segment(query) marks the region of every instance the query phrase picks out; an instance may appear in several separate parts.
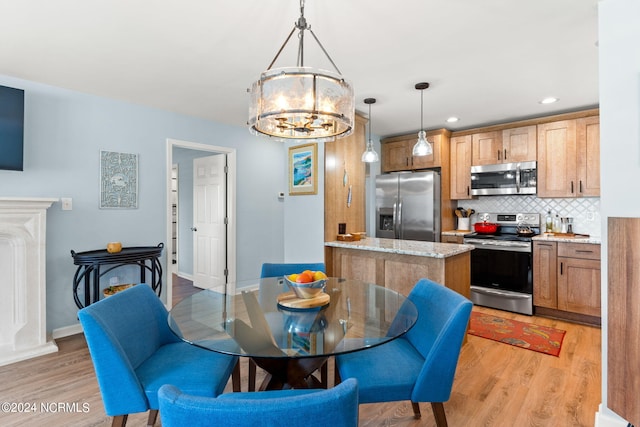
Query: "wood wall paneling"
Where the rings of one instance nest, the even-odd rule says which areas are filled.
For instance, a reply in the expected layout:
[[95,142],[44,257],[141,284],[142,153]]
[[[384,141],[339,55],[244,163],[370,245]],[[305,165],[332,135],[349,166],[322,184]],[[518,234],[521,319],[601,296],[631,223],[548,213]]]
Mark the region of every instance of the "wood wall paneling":
[[637,246],[640,239],[640,218],[618,218],[610,217],[608,221],[608,302],[607,397],[607,407],[634,425],[640,425],[640,380],[640,363],[640,305],[640,251]]

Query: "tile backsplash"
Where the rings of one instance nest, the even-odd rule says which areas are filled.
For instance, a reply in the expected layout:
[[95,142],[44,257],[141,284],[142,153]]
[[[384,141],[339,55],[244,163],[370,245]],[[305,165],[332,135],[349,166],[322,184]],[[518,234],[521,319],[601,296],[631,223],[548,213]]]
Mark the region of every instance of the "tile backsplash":
[[[551,210],[553,216],[558,215],[562,217],[574,217],[573,228],[575,233],[586,234],[595,237],[601,237],[600,206],[600,198],[540,198],[533,196],[481,196],[471,200],[458,200],[458,207],[474,209],[478,213],[540,213],[543,227],[547,212]],[[475,218],[471,217],[471,223],[475,223]]]

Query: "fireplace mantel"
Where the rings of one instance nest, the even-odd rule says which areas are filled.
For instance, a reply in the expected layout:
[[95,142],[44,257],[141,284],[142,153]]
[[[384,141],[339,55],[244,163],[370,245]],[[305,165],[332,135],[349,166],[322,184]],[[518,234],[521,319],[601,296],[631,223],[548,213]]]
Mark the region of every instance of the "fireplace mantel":
[[51,340],[47,341],[46,317],[46,211],[58,198],[0,197],[0,273],[0,286],[3,296],[0,301],[0,366],[57,351],[57,345]]

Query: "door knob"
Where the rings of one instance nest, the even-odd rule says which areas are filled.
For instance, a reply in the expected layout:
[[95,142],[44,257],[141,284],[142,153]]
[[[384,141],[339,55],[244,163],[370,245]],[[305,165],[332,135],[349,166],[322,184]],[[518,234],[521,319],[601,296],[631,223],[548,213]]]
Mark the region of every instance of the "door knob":
[[197,232],[197,228],[195,227],[191,227],[190,229],[192,230],[190,231]]

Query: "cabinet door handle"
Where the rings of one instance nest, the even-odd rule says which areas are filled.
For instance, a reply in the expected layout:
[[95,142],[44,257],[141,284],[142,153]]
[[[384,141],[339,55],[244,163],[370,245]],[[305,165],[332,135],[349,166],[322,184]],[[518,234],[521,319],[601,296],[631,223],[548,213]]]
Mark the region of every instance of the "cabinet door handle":
[[406,161],[406,166],[409,166],[409,159],[407,156]]
[[507,158],[507,151],[508,150],[504,149],[504,159],[506,162]]
[[591,250],[576,250],[576,253],[593,253],[593,251]]
[[470,188],[471,187],[467,186],[467,196],[471,195],[470,194]]
[[582,193],[583,193],[582,180],[579,180],[579,192]]
[[499,149],[497,152],[497,157],[498,161],[501,160],[501,152]]
[[560,275],[563,275],[563,262],[561,262],[560,265]]
[[536,242],[536,245],[540,246],[551,247],[554,245],[550,243],[542,243]]
[[575,182],[571,181],[571,189],[570,191],[572,195],[574,192],[574,183]]

